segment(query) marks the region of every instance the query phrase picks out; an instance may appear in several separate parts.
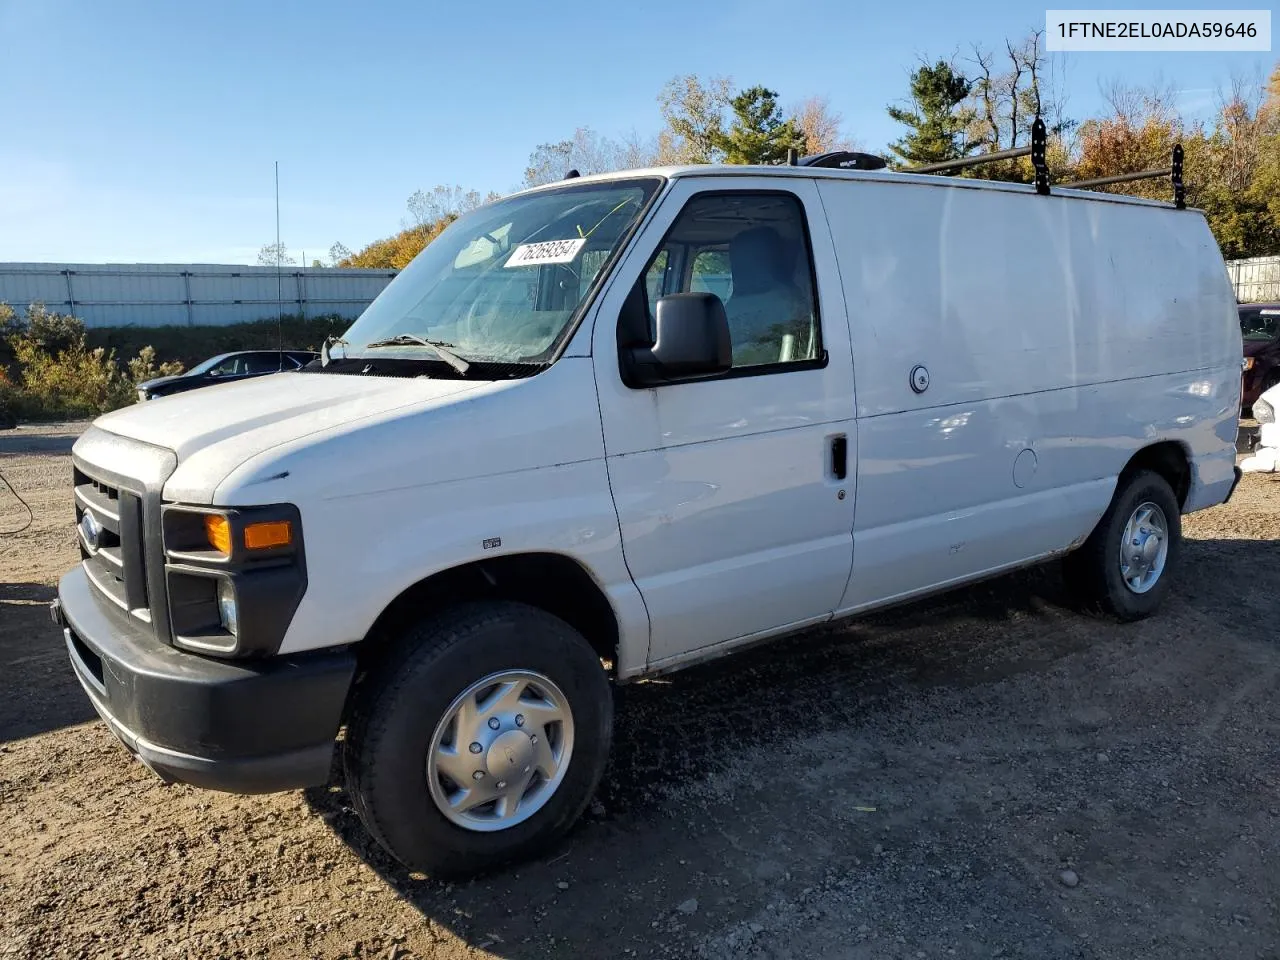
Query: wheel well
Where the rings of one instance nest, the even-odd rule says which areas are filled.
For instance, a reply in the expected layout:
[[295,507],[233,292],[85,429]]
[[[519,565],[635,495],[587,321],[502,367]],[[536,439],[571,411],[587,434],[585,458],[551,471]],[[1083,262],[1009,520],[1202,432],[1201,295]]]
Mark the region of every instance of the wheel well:
[[1185,448],[1177,441],[1164,441],[1141,449],[1132,457],[1122,472],[1122,477],[1140,470],[1151,470],[1161,476],[1170,484],[1180,508],[1184,506],[1190,489],[1191,475],[1190,463]]
[[525,603],[557,616],[582,634],[595,651],[613,669],[618,641],[618,625],[609,601],[594,580],[579,563],[561,554],[533,553],[497,557],[490,560],[477,561],[434,574],[404,590],[382,613],[357,651],[362,658],[379,650],[385,640],[395,637],[427,611],[434,612],[460,603],[487,600],[509,600]]

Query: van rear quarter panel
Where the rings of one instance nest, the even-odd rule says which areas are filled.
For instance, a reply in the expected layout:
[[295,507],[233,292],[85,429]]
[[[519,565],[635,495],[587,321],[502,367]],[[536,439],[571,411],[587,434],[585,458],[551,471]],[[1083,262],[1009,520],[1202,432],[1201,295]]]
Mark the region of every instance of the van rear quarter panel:
[[[1194,462],[1190,508],[1220,501],[1230,483],[1239,392],[1240,337],[1233,296],[1218,248],[1198,211],[921,182],[821,181],[820,190],[838,254],[854,349],[859,451],[854,570],[841,610],[856,609],[1065,551],[1088,535],[1109,502],[1118,474],[1137,449],[1165,439],[1182,442]],[[929,370],[929,387],[914,393],[909,376],[917,364]]]

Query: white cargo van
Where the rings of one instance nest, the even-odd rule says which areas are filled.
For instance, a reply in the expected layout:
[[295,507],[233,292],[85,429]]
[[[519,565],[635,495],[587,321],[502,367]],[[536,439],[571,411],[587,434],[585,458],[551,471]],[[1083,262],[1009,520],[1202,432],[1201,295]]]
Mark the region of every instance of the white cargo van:
[[325,356],[306,370],[154,400],[102,417],[74,445],[75,497],[83,562],[62,580],[54,610],[82,686],[118,738],[162,778],[239,792],[276,791],[326,782],[339,733],[348,789],[370,832],[409,868],[459,874],[527,855],[564,833],[588,803],[605,763],[611,736],[611,686],[715,657],[754,642],[1064,555],[1067,579],[1083,603],[1126,621],[1150,615],[1167,595],[1179,555],[1180,516],[1225,501],[1238,481],[1234,452],[1243,346],[1224,263],[1201,213],[1151,201],[982,181],[795,166],[662,169],[574,179],[501,199],[457,220],[398,276]]

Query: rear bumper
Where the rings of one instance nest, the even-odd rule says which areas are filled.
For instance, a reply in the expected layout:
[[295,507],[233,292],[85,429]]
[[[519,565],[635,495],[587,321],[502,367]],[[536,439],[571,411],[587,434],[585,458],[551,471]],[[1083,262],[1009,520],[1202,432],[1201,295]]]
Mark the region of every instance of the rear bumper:
[[163,779],[237,793],[265,793],[326,783],[346,696],[354,673],[355,657],[347,651],[239,661],[219,660],[184,652],[157,640],[141,626],[109,606],[91,586],[81,567],[63,577],[51,613],[62,628],[73,668],[91,703],[120,741]]

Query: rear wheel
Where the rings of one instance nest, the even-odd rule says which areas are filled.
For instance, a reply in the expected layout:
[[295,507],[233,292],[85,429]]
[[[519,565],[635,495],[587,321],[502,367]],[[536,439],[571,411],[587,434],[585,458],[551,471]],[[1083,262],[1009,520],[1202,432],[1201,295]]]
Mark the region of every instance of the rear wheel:
[[1123,476],[1109,507],[1086,542],[1065,559],[1064,569],[1071,592],[1087,608],[1128,622],[1152,615],[1167,594],[1169,575],[1179,555],[1181,543],[1180,509],[1169,483],[1157,473],[1143,470]]
[[357,689],[344,750],[348,786],[358,813],[374,838],[406,867],[442,877],[472,875],[508,861],[526,858],[549,846],[573,825],[594,793],[608,756],[612,722],[611,691],[597,655],[576,631],[548,613],[519,603],[469,605],[425,621],[410,631]]

